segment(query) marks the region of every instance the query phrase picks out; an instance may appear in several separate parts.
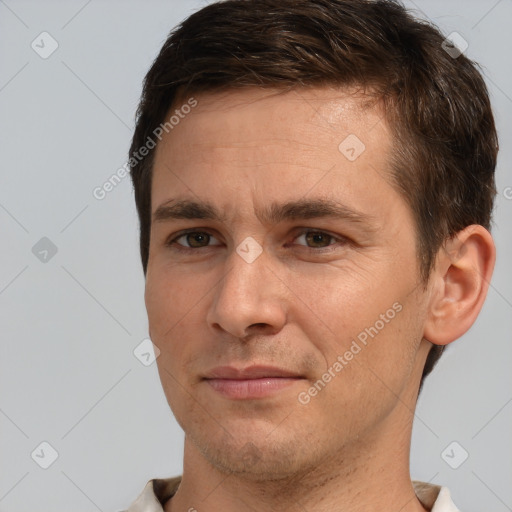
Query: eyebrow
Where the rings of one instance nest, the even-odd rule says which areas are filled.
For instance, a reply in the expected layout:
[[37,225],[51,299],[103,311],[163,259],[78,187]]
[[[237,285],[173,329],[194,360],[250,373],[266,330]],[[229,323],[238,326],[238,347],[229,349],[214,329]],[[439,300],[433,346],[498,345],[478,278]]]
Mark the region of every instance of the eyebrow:
[[[264,210],[255,212],[257,216],[263,223],[276,224],[288,220],[302,220],[318,218],[330,218],[350,221],[354,223],[364,224],[370,229],[377,218],[353,209],[330,199],[314,198],[289,201],[281,204],[273,203]],[[159,206],[153,214],[153,223],[162,222],[177,219],[202,220],[210,220],[225,222],[227,218],[214,205],[206,201],[202,202],[187,199],[181,200],[171,199]]]

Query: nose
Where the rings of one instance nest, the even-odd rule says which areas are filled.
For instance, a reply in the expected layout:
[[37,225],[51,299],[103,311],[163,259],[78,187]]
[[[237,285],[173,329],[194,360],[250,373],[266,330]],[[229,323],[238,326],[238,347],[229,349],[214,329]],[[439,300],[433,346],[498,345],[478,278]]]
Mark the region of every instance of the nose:
[[282,279],[278,276],[276,271],[272,269],[265,251],[255,260],[251,262],[245,260],[234,250],[226,261],[228,270],[216,287],[207,316],[208,325],[215,329],[224,331],[239,339],[243,339],[254,332],[260,334],[274,334],[280,331],[286,322],[286,312],[284,302],[287,289]]

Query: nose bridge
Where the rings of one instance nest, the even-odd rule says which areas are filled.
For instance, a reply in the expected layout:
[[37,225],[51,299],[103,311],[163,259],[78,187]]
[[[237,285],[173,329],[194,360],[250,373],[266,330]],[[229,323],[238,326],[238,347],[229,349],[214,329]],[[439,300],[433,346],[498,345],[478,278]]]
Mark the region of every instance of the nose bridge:
[[227,301],[231,308],[238,304],[246,308],[251,306],[251,304],[264,300],[265,291],[270,292],[269,285],[269,269],[267,268],[268,262],[266,258],[261,245],[253,239],[244,239],[229,256],[227,263],[229,270],[220,284],[218,301]]

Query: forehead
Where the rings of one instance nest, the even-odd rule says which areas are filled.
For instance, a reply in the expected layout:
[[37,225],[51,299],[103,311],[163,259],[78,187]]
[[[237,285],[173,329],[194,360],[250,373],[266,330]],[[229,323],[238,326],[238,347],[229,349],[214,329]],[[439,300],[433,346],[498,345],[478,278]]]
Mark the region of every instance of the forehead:
[[[311,87],[294,89],[289,91],[283,89],[247,87],[219,92],[204,92],[193,96],[197,105],[187,113],[179,124],[172,129],[174,137],[165,137],[164,144],[177,138],[180,142],[189,141],[195,144],[207,143],[211,140],[230,137],[226,142],[249,143],[257,139],[281,141],[287,138],[298,142],[306,140],[320,149],[324,143],[330,144],[340,142],[353,131],[357,131],[360,139],[369,143],[379,138],[379,143],[387,143],[388,129],[381,102],[358,88]],[[179,111],[189,103],[191,96],[182,95],[175,101],[166,118]],[[374,130],[379,123],[381,130]],[[332,136],[331,140],[326,136],[329,132]]]
[[156,147],[152,193],[152,211],[169,198],[169,191],[204,197],[224,194],[230,202],[248,196],[271,199],[271,195],[277,196],[292,195],[296,198],[303,196],[314,186],[318,195],[337,192],[336,196],[355,196],[358,189],[383,183],[385,189],[390,188],[384,179],[389,169],[390,133],[380,104],[359,90],[327,88],[297,89],[289,91],[251,88],[192,95],[197,105],[192,109],[181,109],[191,98],[185,97],[175,103],[165,119],[181,114],[179,120]]

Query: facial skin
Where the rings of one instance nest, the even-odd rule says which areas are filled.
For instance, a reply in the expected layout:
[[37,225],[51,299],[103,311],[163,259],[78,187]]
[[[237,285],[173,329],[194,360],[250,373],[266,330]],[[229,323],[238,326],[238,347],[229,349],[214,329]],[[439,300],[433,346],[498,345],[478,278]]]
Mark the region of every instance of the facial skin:
[[[489,233],[479,225],[463,231],[439,254],[436,268],[426,288],[420,280],[414,219],[405,201],[390,183],[388,162],[393,140],[379,105],[363,108],[361,92],[318,87],[284,93],[254,89],[196,95],[198,106],[165,137],[156,149],[152,188],[152,214],[161,206],[159,218],[153,218],[145,297],[152,340],[162,352],[156,362],[167,400],[186,436],[183,481],[175,497],[166,503],[165,511],[176,510],[280,510],[383,510],[425,511],[413,492],[409,473],[409,445],[419,382],[431,343],[447,344],[462,335],[473,323],[485,297],[494,261],[494,247]],[[316,201],[345,207],[359,216],[269,219],[264,213],[285,203]],[[259,385],[210,378],[214,369],[227,366],[241,370],[259,365],[287,370],[294,378],[275,378],[265,369]],[[221,213],[222,219],[174,218],[163,208],[184,200],[209,203]],[[353,133],[364,143],[365,150],[352,162],[338,148],[341,142]],[[259,247],[246,244],[250,236],[263,250],[251,263],[240,255]],[[362,344],[357,337],[371,326],[379,332]],[[344,355],[356,340],[360,349],[349,361]],[[323,377],[325,385],[315,394],[308,391]],[[178,238],[187,228],[198,233]],[[342,370],[333,366],[343,356]]]

